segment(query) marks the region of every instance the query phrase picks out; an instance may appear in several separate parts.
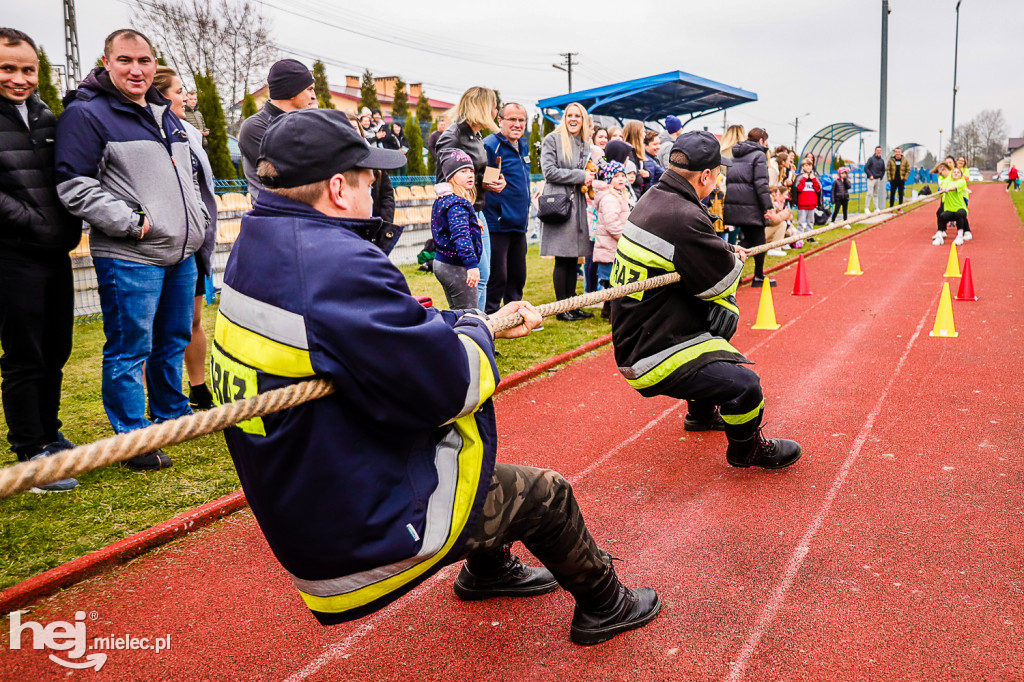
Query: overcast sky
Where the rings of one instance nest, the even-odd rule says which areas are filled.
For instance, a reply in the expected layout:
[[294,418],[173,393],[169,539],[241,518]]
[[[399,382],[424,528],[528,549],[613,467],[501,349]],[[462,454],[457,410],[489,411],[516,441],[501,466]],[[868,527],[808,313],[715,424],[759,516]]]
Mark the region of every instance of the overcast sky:
[[[876,130],[879,122],[881,0],[719,0],[715,2],[630,0],[575,3],[529,0],[513,3],[471,3],[394,0],[381,3],[321,0],[264,0],[263,7],[285,56],[296,56],[311,66],[311,54],[325,59],[331,82],[342,84],[345,74],[367,66],[377,75],[401,74],[406,82],[423,82],[428,95],[453,102],[464,87],[480,84],[499,89],[504,99],[528,103],[567,92],[566,74],[551,67],[562,52],[579,52],[572,84],[576,90],[677,70],[756,92],[760,101],[728,110],[728,122],[767,128],[771,144],[793,144],[793,117],[807,113],[800,121],[800,146],[816,130],[835,122],[854,122]],[[956,0],[891,0],[889,22],[888,143],[919,142],[933,151],[950,136]],[[960,15],[957,121],[962,124],[984,109],[1002,109],[1013,137],[1024,133],[1024,48],[1024,0],[962,0]],[[9,1],[0,21],[29,33],[46,48],[53,62],[64,61],[61,0]],[[76,0],[82,68],[92,66],[109,31],[129,25],[130,0]],[[721,132],[721,113],[689,124]],[[857,158],[856,139],[842,149],[847,157]],[[876,144],[877,133],[865,134],[866,154]]]

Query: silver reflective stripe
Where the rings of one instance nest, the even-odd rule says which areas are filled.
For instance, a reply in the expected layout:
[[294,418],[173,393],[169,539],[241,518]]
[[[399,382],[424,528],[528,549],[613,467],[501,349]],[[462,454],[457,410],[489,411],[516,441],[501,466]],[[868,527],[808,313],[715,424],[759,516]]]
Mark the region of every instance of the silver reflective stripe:
[[671,262],[674,256],[674,245],[667,241],[649,232],[645,231],[627,220],[623,230],[623,235],[635,243],[646,248]]
[[219,311],[236,324],[278,342],[303,350],[308,350],[308,344],[303,316],[255,299],[234,290],[225,283],[222,289]]
[[289,574],[297,588],[304,593],[320,597],[335,596],[352,592],[399,574],[418,563],[434,555],[444,546],[450,536],[458,477],[458,458],[463,446],[463,438],[456,428],[450,427],[447,434],[437,445],[435,451],[435,466],[438,476],[438,484],[428,500],[421,548],[417,554],[402,561],[334,579],[318,580],[305,580]]
[[684,349],[705,342],[715,337],[708,333],[704,333],[683,343],[672,346],[656,354],[640,360],[633,367],[620,367],[619,371],[627,380],[635,380],[642,376],[676,353]]
[[728,290],[743,269],[744,263],[737,257],[732,270],[721,280],[716,284],[707,290],[696,295],[698,298],[705,299],[712,298],[721,294]]
[[459,339],[462,343],[469,367],[469,384],[463,408],[460,413],[446,423],[450,423],[473,412],[480,401],[480,359],[475,342],[469,337],[463,334],[459,334]]

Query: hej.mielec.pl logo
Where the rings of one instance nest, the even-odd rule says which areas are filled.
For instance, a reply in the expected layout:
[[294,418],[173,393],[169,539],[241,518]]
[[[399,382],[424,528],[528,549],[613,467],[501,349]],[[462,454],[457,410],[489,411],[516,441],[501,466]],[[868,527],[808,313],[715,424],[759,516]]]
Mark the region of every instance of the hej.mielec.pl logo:
[[[55,621],[45,626],[33,621],[21,621],[22,612],[14,611],[9,614],[10,622],[9,638],[11,650],[21,650],[24,631],[30,631],[32,648],[66,652],[67,660],[53,654],[48,655],[50,660],[62,666],[75,669],[95,668],[98,672],[107,661],[107,654],[102,650],[152,650],[158,653],[169,649],[171,644],[171,634],[154,638],[125,635],[112,635],[92,638],[91,645],[86,635],[85,611],[76,611],[75,622]],[[99,651],[86,655],[87,650]]]

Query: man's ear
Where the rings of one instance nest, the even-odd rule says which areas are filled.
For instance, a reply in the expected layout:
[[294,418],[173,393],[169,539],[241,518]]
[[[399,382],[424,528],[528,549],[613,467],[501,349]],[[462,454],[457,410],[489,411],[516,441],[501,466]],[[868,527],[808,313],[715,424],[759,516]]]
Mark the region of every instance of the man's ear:
[[343,210],[348,208],[348,199],[344,196],[344,192],[349,189],[344,175],[340,174],[336,174],[329,179],[328,188],[329,199],[333,205]]

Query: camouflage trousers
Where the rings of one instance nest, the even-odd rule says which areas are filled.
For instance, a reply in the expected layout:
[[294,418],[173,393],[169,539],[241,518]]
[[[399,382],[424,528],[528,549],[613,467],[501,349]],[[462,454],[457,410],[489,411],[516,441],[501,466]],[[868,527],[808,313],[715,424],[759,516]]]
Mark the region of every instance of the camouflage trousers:
[[561,586],[572,594],[582,604],[607,591],[607,583],[615,578],[610,566],[610,556],[598,548],[585,523],[569,482],[553,470],[501,463],[497,462],[479,523],[467,543],[461,557],[466,559],[470,571],[481,576],[500,570],[506,560],[507,545],[518,540],[550,571]]

